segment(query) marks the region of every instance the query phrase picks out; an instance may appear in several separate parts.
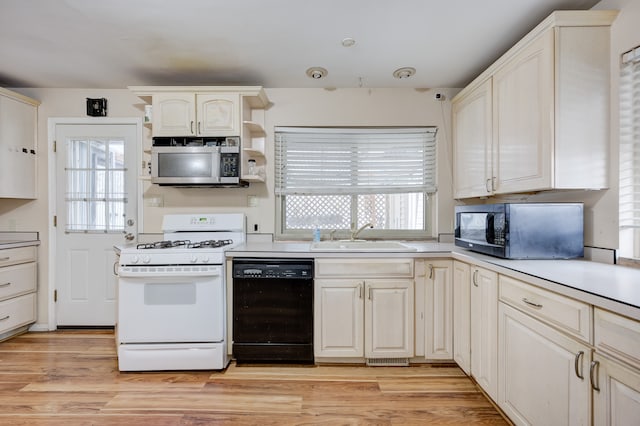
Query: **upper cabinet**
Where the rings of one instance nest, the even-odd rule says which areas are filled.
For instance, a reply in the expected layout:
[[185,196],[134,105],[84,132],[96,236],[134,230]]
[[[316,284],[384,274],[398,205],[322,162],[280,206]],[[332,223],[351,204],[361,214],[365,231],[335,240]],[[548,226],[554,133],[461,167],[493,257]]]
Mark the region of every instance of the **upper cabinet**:
[[236,93],[158,93],[152,97],[153,124],[152,131],[153,136],[240,136],[240,95]]
[[39,102],[14,92],[0,88],[0,198],[36,199],[37,125],[37,109]]
[[558,11],[553,13],[458,94],[453,100],[454,184],[456,198],[464,198],[556,189],[602,189],[608,186],[609,109],[610,64],[609,45],[609,27],[617,15],[617,11]]

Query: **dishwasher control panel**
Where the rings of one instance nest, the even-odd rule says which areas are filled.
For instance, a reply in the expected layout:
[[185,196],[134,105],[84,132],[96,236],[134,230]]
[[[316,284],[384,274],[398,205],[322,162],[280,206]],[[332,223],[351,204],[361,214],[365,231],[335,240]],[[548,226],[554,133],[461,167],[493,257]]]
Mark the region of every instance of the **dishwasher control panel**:
[[281,279],[286,278],[309,279],[313,278],[313,261],[306,260],[302,261],[293,261],[289,259],[264,261],[264,260],[257,259],[252,261],[242,260],[234,260],[233,265],[233,278],[273,279],[274,278]]

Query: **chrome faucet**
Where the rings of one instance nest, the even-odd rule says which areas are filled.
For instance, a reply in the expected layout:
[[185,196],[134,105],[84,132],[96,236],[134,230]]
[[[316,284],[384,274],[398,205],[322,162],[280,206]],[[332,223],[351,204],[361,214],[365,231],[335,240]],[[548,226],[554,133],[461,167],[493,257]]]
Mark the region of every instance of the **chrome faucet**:
[[374,227],[372,223],[368,223],[359,228],[360,229],[355,230],[355,223],[352,223],[350,240],[354,241],[359,234],[365,229],[368,228],[372,228]]

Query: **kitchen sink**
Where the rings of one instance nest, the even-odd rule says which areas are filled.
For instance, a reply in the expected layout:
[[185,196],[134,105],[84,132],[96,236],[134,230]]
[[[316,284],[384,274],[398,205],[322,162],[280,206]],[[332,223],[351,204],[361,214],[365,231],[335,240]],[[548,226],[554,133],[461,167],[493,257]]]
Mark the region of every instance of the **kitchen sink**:
[[338,241],[325,241],[315,242],[311,244],[310,249],[312,251],[342,251],[369,252],[373,251],[378,252],[407,252],[416,251],[417,249],[399,242],[391,241],[379,241],[357,240],[340,240]]

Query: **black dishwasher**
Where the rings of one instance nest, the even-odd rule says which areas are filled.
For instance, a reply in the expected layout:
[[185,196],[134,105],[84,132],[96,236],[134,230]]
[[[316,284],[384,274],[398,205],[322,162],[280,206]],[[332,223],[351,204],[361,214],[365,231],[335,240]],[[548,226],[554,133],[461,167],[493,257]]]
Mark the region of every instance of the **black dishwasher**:
[[238,363],[297,363],[308,364],[314,362],[313,345],[313,259],[266,259],[238,258],[233,260],[233,355]]

